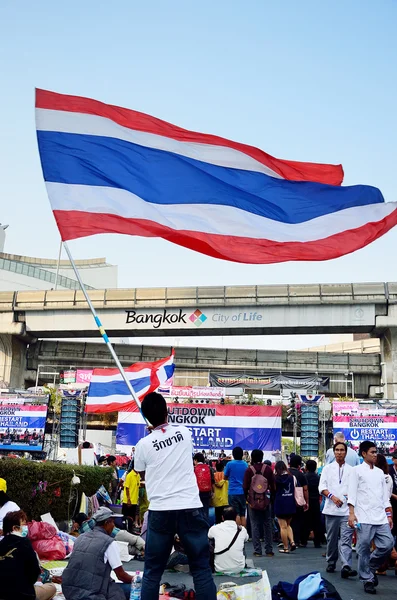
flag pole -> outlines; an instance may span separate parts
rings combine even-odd
[[[119,371],[130,393],[146,423],[149,425],[148,421],[143,415],[141,409],[141,403],[136,394],[125,372],[102,324],[92,303],[70,251],[67,243],[64,240],[63,245],[70,261],[78,282],[92,314],[99,331],[112,356]]]

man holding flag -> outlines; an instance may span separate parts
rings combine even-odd
[[[181,541],[189,560],[189,565],[194,581],[197,600],[216,600],[216,592],[209,561],[208,523],[205,517],[194,472],[192,459],[193,447],[190,431],[182,425],[175,426],[168,424],[168,415],[166,402],[161,394],[155,392],[147,394],[142,402],[141,409],[144,417],[153,427],[151,435],[142,438],[137,444],[135,454],[135,467],[136,471],[145,473],[146,489],[150,505],[146,543],[145,560],[141,600],[158,600],[160,582],[177,534]]]

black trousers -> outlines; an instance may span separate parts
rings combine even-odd
[[[303,526],[301,532],[301,543],[305,545],[309,538],[310,532],[313,531],[314,537],[314,546],[320,546],[323,540],[323,528],[321,518],[321,513],[319,501],[312,501],[314,502],[309,501],[309,509],[304,514]]]
[[[304,520],[305,520],[303,507],[297,506],[296,509],[296,513],[292,516],[291,527],[293,531],[294,539],[295,544],[303,544],[302,539],[304,524]]]

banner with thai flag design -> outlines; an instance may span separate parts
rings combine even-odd
[[[359,444],[363,441],[371,441],[377,443],[378,449],[387,450],[390,454],[397,449],[397,416],[393,415],[386,415],[376,414],[376,408],[375,413],[370,415],[363,412],[348,415],[344,414],[333,415],[333,428],[334,434],[341,431],[353,449],[358,450]],[[370,408],[367,412],[371,412]]]
[[[163,238],[176,244],[217,258],[250,264],[333,259],[359,249],[383,235],[397,224],[397,203],[386,203],[378,188],[362,185],[339,187],[343,179],[342,165],[317,164],[278,159],[254,147],[216,136],[186,130],[146,114],[81,97],[65,95],[43,90],[36,90],[36,126],[43,173],[53,211],[63,241],[101,233],[113,233]]]
[[[313,404],[314,403],[318,403],[323,401],[325,397],[324,394],[298,394],[298,399],[303,403],[309,403]]]
[[[23,404],[13,405],[0,403],[0,451],[26,451],[28,452],[41,451],[43,447],[48,405],[31,405]]]
[[[255,406],[208,404],[173,404],[168,404],[168,423],[187,426],[192,433],[195,449],[208,449],[224,450],[229,454],[234,446],[240,446],[245,450],[261,449],[266,453],[266,457],[274,461],[273,453],[281,450],[281,406]],[[148,433],[141,415],[135,406],[127,412],[119,412],[116,442],[118,449],[128,452],[143,437]]]
[[[87,396],[86,407],[86,412],[91,413],[103,413],[124,410],[128,410],[132,407],[136,407],[135,401],[132,398],[129,390],[118,369],[107,369],[94,369],[92,374]],[[125,373],[139,399],[142,399],[147,393],[155,391],[172,377],[174,370],[174,352],[171,356],[152,362],[142,362],[136,363],[124,369]]]

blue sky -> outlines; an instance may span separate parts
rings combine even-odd
[[[277,2],[268,0],[184,0],[154,0],[145,2],[92,0],[60,2],[2,0],[0,11],[0,45],[2,93],[0,97],[0,222],[9,223],[6,252],[55,258],[60,240],[43,184],[36,143],[34,120],[34,87],[40,87],[70,94],[83,95],[149,113],[187,128],[212,133],[255,145],[276,156],[295,160],[343,163],[346,184],[364,183],[380,187],[387,201],[395,201],[397,61],[397,0],[286,0]],[[396,280],[395,263],[397,228],[370,246],[354,254],[330,262],[251,266],[217,261],[160,240],[105,235],[78,240],[69,244],[75,257],[103,256],[119,266],[119,280],[122,287],[144,286],[328,282]]]

